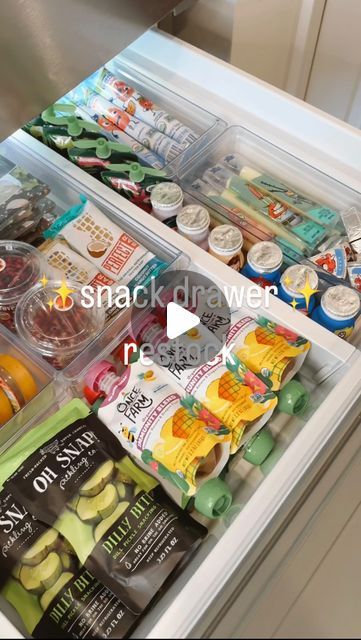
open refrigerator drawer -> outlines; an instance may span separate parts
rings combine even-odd
[[[263,470],[250,464],[240,454],[231,460],[227,476],[233,495],[233,506],[227,517],[210,523],[208,536],[187,567],[146,615],[134,633],[134,637],[196,637],[207,632],[224,615],[226,599],[245,586],[252,569],[298,502],[358,417],[358,406],[361,394],[360,355],[357,349],[271,295],[269,307],[262,306],[258,312],[310,341],[311,350],[297,377],[311,393],[310,405],[303,416],[291,417],[275,410],[268,427],[276,443],[272,459]],[[120,56],[134,68],[200,107],[213,106],[210,110],[222,121],[243,126],[323,172],[328,186],[330,175],[341,184],[339,194],[360,193],[359,162],[361,155],[361,138],[359,133],[335,120],[195,49],[157,32],[148,32]],[[175,268],[186,268],[204,274],[220,286],[245,287],[246,292],[251,285],[249,280],[220,262],[180,235],[172,232],[160,222],[20,130],[4,143],[4,154],[49,184],[60,208],[72,206],[74,194],[81,192],[116,219],[143,244]],[[126,331],[126,316],[118,316],[108,328],[57,379],[64,390],[63,400],[81,394],[83,373],[95,358],[108,356]],[[15,628],[4,617],[3,628],[8,637],[19,637]],[[58,401],[49,403],[48,414],[58,408]],[[312,194],[321,193],[324,186],[317,184]],[[12,614],[4,604],[3,612],[13,621]],[[299,177],[306,189],[308,175]],[[357,199],[345,203],[356,205]]]

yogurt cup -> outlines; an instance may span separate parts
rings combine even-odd
[[[231,267],[238,272],[243,267],[244,261],[244,257],[242,252],[243,238],[241,231],[237,227],[226,224],[215,227],[211,232],[208,239],[209,245],[209,253]]]
[[[154,217],[162,221],[164,221],[173,216],[176,216],[180,211],[182,207],[184,196],[183,192],[180,186],[171,182],[160,182],[152,189],[150,197]]]
[[[103,306],[99,307],[86,308],[82,306],[81,286],[73,282],[67,281],[66,285],[71,292],[62,298],[60,291],[64,281],[53,280],[44,285],[38,284],[31,288],[23,297],[17,306],[15,316],[15,323],[17,331],[30,347],[39,353],[57,369],[62,369],[75,357],[101,332],[105,323],[105,312]]]
[[[319,306],[315,308],[312,314],[311,318],[343,339],[348,339],[352,332],[355,324],[356,318],[360,311],[360,299],[358,294],[355,290],[343,285],[337,285],[328,289],[322,296]]]
[[[208,241],[210,221],[210,217],[207,209],[201,205],[195,204],[191,204],[182,208],[176,219],[178,231],[179,233],[203,248],[208,249]]]
[[[248,252],[247,257],[247,262],[242,272],[245,276],[263,287],[271,284],[275,284],[279,282],[281,275],[281,268],[283,261],[283,256],[282,251],[276,243],[269,241],[262,241],[253,245]]]
[[[39,251],[30,245],[25,243],[13,240],[2,240],[0,243],[0,322],[13,331],[15,330],[14,316],[16,307],[19,301],[26,292],[41,279],[47,268],[45,259]]]
[[[309,298],[308,305],[305,296],[300,292],[304,289],[308,282],[309,287],[313,290],[317,290],[318,284],[318,276],[315,270],[308,266],[300,264],[296,264],[289,267],[283,272],[278,290],[278,297],[289,304],[295,304],[296,302],[295,309],[305,314],[311,313],[315,305],[315,296],[313,293]]]

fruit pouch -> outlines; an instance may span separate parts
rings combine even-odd
[[[131,288],[138,284],[143,284],[149,277],[158,275],[165,266],[163,262],[139,243],[98,209],[94,203],[81,196],[81,204],[73,207],[64,214],[44,233],[44,237],[53,239],[59,236],[65,239],[71,247],[90,262],[107,277],[121,282]]]
[[[232,325],[227,336],[228,344],[233,343],[232,351],[250,370],[275,391],[281,389],[297,372],[301,367],[311,346],[309,341],[291,330],[275,323],[264,317],[253,318],[240,311],[232,314]]]
[[[163,477],[171,481],[187,495],[194,495],[199,487],[209,479],[218,476],[228,460],[231,436],[230,430],[226,427],[191,395],[183,395],[180,387],[170,384],[160,368],[155,365],[147,366],[139,360],[127,366],[119,376],[111,362],[99,361],[90,368],[85,379],[85,385],[93,391],[105,394],[105,398],[98,411],[98,417],[119,439],[124,447],[131,455],[149,465]]]
[[[160,360],[164,365],[164,370],[172,376],[173,380],[180,384],[186,393],[196,398],[204,408],[202,414],[211,414],[226,427],[231,431],[231,454],[235,453],[249,436],[249,430],[258,431],[270,418],[277,404],[277,397],[266,382],[253,373],[240,359],[233,355],[227,356],[222,350],[205,364],[202,362],[202,351],[215,340],[211,337],[207,336],[208,328],[201,324],[184,334],[177,344],[177,354],[174,353],[174,341],[168,346],[162,343],[162,351],[164,358],[160,355]],[[142,336],[145,342],[154,343],[154,336],[149,336],[145,332]],[[192,347],[197,347],[196,353],[201,355],[195,363],[192,358]]]
[[[136,614],[143,611],[179,564],[184,562],[200,542],[207,531],[172,503],[155,480],[134,465],[119,441],[80,400],[73,400],[45,422],[21,438],[10,450],[8,458],[14,471],[5,486],[35,517],[51,526],[69,541],[83,566]]]
[[[162,182],[168,182],[169,180],[164,172],[154,169],[147,169],[138,163],[126,164],[115,164],[109,164],[105,171],[101,171],[101,178],[103,182],[131,202],[149,213],[152,211],[151,192],[156,185]]]

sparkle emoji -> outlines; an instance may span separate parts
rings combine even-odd
[[[318,292],[318,289],[313,289],[310,284],[308,275],[306,275],[306,281],[304,286],[302,289],[298,289],[298,292],[304,296],[307,310],[309,306],[310,300],[312,296],[313,295]]]
[[[56,307],[60,310],[69,310],[73,305],[73,300],[70,298],[71,294],[75,293],[75,290],[69,288],[65,280],[62,280],[60,288],[52,290],[59,295],[56,299]]]
[[[45,274],[45,272],[42,277],[39,281],[40,284],[45,288],[49,281]]]

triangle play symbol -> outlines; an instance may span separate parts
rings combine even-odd
[[[169,302],[167,305],[167,336],[169,340],[174,339],[185,333],[196,326],[200,323],[200,319],[197,315],[190,312],[174,302]]]

